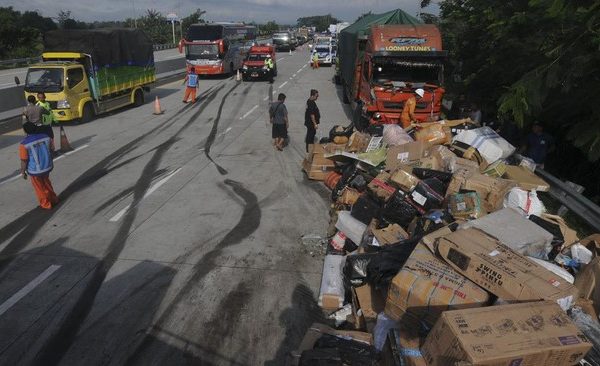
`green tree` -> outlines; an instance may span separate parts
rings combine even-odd
[[[158,11],[154,9],[148,9],[145,15],[138,19],[138,28],[142,29],[150,38],[154,44],[164,44],[172,42],[171,35],[171,28],[165,16],[164,16]]]
[[[302,17],[297,19],[297,26],[300,27],[304,26],[311,27],[316,27],[316,30],[320,32],[327,30],[330,24],[336,24],[340,22],[337,18],[333,17],[330,13],[326,15],[314,16],[306,17]]]
[[[280,26],[273,20],[271,21],[270,21],[265,24],[259,26],[259,28],[262,34],[271,34],[280,30]]]
[[[500,113],[512,118],[523,127],[536,120],[543,121],[556,136],[567,138],[593,161],[600,159],[600,80],[597,72],[600,56],[600,0],[533,0],[525,1],[513,0],[491,3],[486,0],[445,0],[440,3],[440,25],[444,39],[445,48],[450,50],[451,62],[455,71],[459,69],[464,81],[464,89],[479,98],[488,111],[497,107]]]
[[[34,18],[32,11],[25,20],[21,13],[15,10],[11,7],[0,7],[0,59],[12,59],[38,56],[42,52],[41,31],[51,26],[44,17],[35,18],[36,21],[30,21]]]
[[[198,8],[195,12],[186,17],[185,17],[181,20],[182,22],[182,31],[184,35],[186,34],[188,29],[190,25],[199,23],[203,23],[207,22],[201,17],[207,12]]]

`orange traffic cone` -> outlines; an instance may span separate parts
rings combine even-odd
[[[154,110],[153,114],[156,115],[160,115],[164,113],[165,112],[161,109],[160,102],[158,96],[156,96],[154,104]]]
[[[70,151],[74,150],[73,149],[70,145],[65,132],[63,126],[60,126],[60,151],[63,153]]]

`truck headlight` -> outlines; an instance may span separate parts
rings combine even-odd
[[[373,119],[376,120],[376,121],[381,119],[381,114],[378,112],[377,112],[373,114]]]
[[[70,107],[70,105],[68,101],[66,100],[59,100],[57,103],[57,108],[60,109],[69,109]]]
[[[267,66],[263,66],[262,68],[263,70],[267,70],[268,69]]]
[[[249,69],[248,68],[247,65],[243,65],[242,69],[245,70]]]

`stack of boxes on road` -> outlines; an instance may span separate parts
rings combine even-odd
[[[302,165],[309,179],[322,180],[332,191],[331,220],[318,302],[328,319],[329,324],[313,324],[293,357],[294,365],[394,365],[516,366],[539,365],[552,366],[575,365],[585,361],[600,366],[600,326],[597,313],[600,307],[600,233],[581,240],[562,218],[548,213],[537,193],[550,190],[548,184],[536,175],[531,161],[515,153],[515,148],[488,127],[479,127],[469,120],[421,124],[418,129],[407,132],[395,124],[352,133],[346,144],[323,142],[315,146]],[[345,130],[338,127],[331,132]]]

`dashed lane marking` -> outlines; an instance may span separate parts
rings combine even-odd
[[[162,179],[157,182],[152,186],[148,190],[143,197],[142,200],[146,198],[154,192],[163,185],[177,173],[182,169],[180,167]],[[115,222],[121,219],[127,212],[131,208],[131,204],[129,204],[115,215],[108,220],[111,222]]]
[[[83,145],[71,151],[65,153],[64,155],[68,155],[67,156],[72,154],[76,152],[84,149],[90,146],[88,144],[84,144],[86,145]]]
[[[8,299],[0,305],[0,316],[4,314],[7,311],[19,301],[33,290],[41,283],[53,274],[57,270],[62,266],[59,265],[51,265],[43,272],[31,281]]]
[[[258,105],[254,105],[252,108],[241,117],[240,118],[240,119],[244,119],[249,115],[255,110],[258,108]]]
[[[283,83],[278,87],[279,89],[283,87],[287,84],[287,81],[286,81]]]

